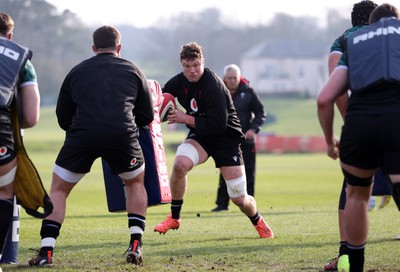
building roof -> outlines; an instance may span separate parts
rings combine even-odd
[[[320,58],[329,53],[329,46],[322,42],[308,41],[303,41],[283,40],[281,41],[264,41],[245,52],[242,57],[245,58],[273,57],[278,58]]]

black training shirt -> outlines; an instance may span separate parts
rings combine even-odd
[[[85,147],[117,147],[129,143],[138,136],[138,126],[148,125],[154,119],[154,112],[150,93],[146,78],[139,68],[130,62],[112,54],[104,53],[85,60],[73,68],[66,77],[61,87],[58,99],[56,111],[58,122],[61,128],[66,131],[65,145]]]
[[[195,117],[195,128],[188,127],[200,137],[209,136],[224,136],[244,138],[239,120],[229,92],[222,80],[213,72],[206,67],[204,73],[198,82],[194,83],[188,81],[183,73],[179,73],[168,81],[164,86],[163,91],[171,94],[178,99],[179,103],[183,106],[187,113]]]

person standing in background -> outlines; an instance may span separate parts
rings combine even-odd
[[[225,66],[223,80],[230,93],[241,124],[242,130],[246,137],[246,139],[241,145],[243,156],[246,175],[247,189],[248,194],[254,197],[255,178],[256,168],[256,147],[255,145],[256,135],[260,130],[266,118],[266,113],[263,105],[259,97],[252,87],[250,87],[249,83],[245,78],[241,76],[241,71],[238,65],[234,64]],[[219,176],[219,184],[216,203],[218,206],[211,211],[216,212],[228,210],[229,200],[226,183],[221,173]]]

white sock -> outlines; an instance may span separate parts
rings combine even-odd
[[[41,247],[50,247],[54,248],[56,243],[56,239],[51,237],[46,237],[48,238],[43,238],[41,241]]]
[[[140,227],[136,226],[132,226],[128,229],[130,230],[130,234],[143,234],[144,232]]]

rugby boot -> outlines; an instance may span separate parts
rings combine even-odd
[[[338,260],[337,269],[338,272],[350,272],[350,269],[349,256],[345,254],[343,255],[341,255]]]
[[[337,271],[338,257],[333,258],[331,261],[330,261],[324,265],[324,271]]]
[[[44,252],[37,253],[39,254],[28,261],[30,262],[28,262],[30,266],[36,266],[51,267],[54,265],[53,260],[53,254],[52,250],[47,250]]]
[[[175,230],[179,229],[180,225],[181,219],[173,219],[171,214],[169,215],[168,215],[164,221],[156,225],[154,229],[155,232],[159,232],[161,234],[165,234],[169,229]]]
[[[261,239],[262,238],[272,238],[274,237],[272,229],[271,229],[263,218],[261,215],[258,221],[256,226],[255,227]]]
[[[143,261],[142,250],[142,245],[138,240],[134,240],[130,245],[127,252],[127,257],[126,259],[127,263],[131,263],[137,265],[142,265]]]

